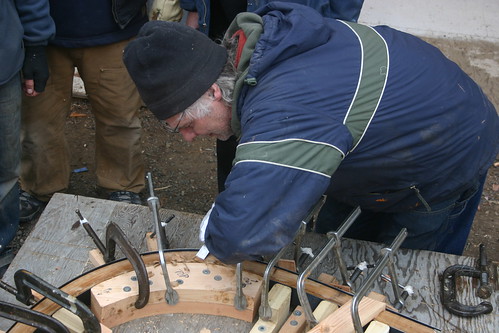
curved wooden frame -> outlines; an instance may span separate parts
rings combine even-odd
[[[137,311],[132,305],[136,297],[128,297],[128,301],[132,306],[123,308],[118,319],[109,322],[112,326],[141,317],[170,313],[197,313],[223,315],[239,319],[248,320],[248,311],[255,312],[259,304],[259,298],[255,298],[253,294],[248,295],[251,300],[251,305],[246,313],[235,310],[232,302],[234,294],[228,289],[225,298],[221,301],[214,302],[212,298],[209,302],[192,298],[184,302],[181,293],[180,302],[176,305],[171,306],[164,302],[151,304],[151,309],[147,312],[132,315],[127,311]],[[73,296],[77,297],[102,283],[120,276],[133,273],[133,267],[129,261],[121,259],[117,261],[98,267],[68,282],[59,289]],[[182,249],[178,250],[165,250],[165,257],[169,268],[195,266],[201,264],[206,267],[213,268],[218,267],[222,269],[230,267],[234,270],[233,266],[227,266],[211,256],[202,261],[195,256],[197,249]],[[375,319],[399,330],[417,333],[433,333],[434,329],[388,309],[379,314]],[[308,279],[305,288],[308,294],[330,301],[340,306],[351,301],[352,296],[344,291],[312,279]],[[272,275],[271,280],[295,289],[298,277],[296,273],[277,267]],[[62,307],[48,299],[44,298],[34,305],[32,309],[51,316]],[[244,262],[243,267],[247,277],[257,276],[262,277],[266,267],[266,263],[256,262]],[[147,267],[159,266],[158,252],[151,252],[140,255]],[[34,328],[17,322],[8,332],[34,332]],[[258,283],[254,284],[258,289]]]

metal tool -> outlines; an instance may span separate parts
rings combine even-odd
[[[486,299],[490,297],[492,293],[492,287],[489,281],[488,262],[487,257],[485,251],[485,245],[480,243],[479,248],[479,259],[480,281],[480,285],[476,293],[477,296],[483,299]]]
[[[405,239],[407,235],[407,231],[404,227],[399,233],[389,248],[384,248],[381,250],[382,256],[377,262],[374,271],[370,273],[352,299],[351,312],[355,330],[358,333],[364,332],[358,311],[359,304],[362,299],[371,288],[373,283],[380,275],[385,267],[388,265],[390,273],[392,277],[391,280],[394,291],[396,303],[401,303],[403,307],[403,302],[401,299],[399,288],[394,269],[393,260],[393,256]]]
[[[360,214],[360,208],[357,207],[351,214],[342,224],[338,230],[338,231],[334,233],[335,237],[332,237],[329,241],[322,249],[320,252],[304,270],[299,276],[297,280],[297,292],[301,305],[304,309],[304,310],[309,326],[313,326],[317,325],[318,321],[313,314],[310,303],[307,296],[305,289],[305,281],[310,274],[327,255],[330,251],[353,223]],[[346,265],[345,270],[346,272]]]
[[[155,228],[157,242],[158,246],[158,253],[165,283],[166,289],[165,295],[165,299],[168,304],[173,305],[177,304],[179,299],[178,294],[172,287],[170,281],[165,259],[163,246],[166,240],[164,238],[165,234],[159,218],[159,198],[154,195],[153,185],[152,180],[152,175],[149,171],[147,174],[148,183],[151,196],[147,200],[150,208],[152,212],[153,223]]]
[[[289,247],[291,244],[284,247],[272,258],[267,265],[263,275],[263,281],[261,301],[259,309],[259,316],[262,320],[267,321],[271,319],[272,315],[272,310],[270,306],[268,297],[270,281],[270,276],[275,266]],[[322,196],[320,200],[314,205],[307,215],[301,222],[300,226],[295,236],[293,244],[294,244],[294,258],[298,272],[300,272],[299,263],[302,254],[301,245],[303,237],[306,231],[306,227],[311,220],[319,211],[325,201],[325,196]]]
[[[236,295],[234,299],[234,304],[236,309],[238,310],[242,310],[246,309],[248,304],[247,301],[246,297],[243,292],[242,287],[243,289],[242,272],[242,263],[237,263],[236,268]]]
[[[401,299],[404,303],[397,302],[395,305],[395,308],[400,311],[408,297],[413,295],[414,293],[412,286],[404,286],[399,283],[397,285],[402,291],[403,292],[399,295]],[[391,277],[385,274],[381,274],[380,278],[387,282],[392,283],[392,281]]]
[[[22,323],[36,328],[49,333],[70,333],[70,330],[63,324],[58,320],[50,316],[37,311],[32,310],[28,308],[14,304],[0,301],[0,316],[8,319],[14,321]]]
[[[353,286],[348,276],[347,269],[346,265],[341,254],[341,238],[347,229],[345,230],[341,230],[341,226],[338,231],[332,231],[327,233],[327,236],[333,239],[335,241],[332,245],[333,252],[337,261],[342,279],[343,280],[343,284],[349,286],[353,291]],[[360,215],[361,211],[360,207],[357,207],[351,214],[347,220],[354,220]]]
[[[106,251],[104,245],[99,238],[91,226],[86,218],[84,218],[79,209],[76,209],[75,212],[78,215],[80,224],[85,230],[89,236],[90,236],[94,243],[102,254],[103,255],[104,255]]]
[[[319,200],[312,208],[301,222],[300,227],[294,239],[295,248],[294,249],[294,259],[298,273],[301,272],[301,267],[303,263],[308,256],[302,252],[301,243],[302,245],[303,237],[306,232],[308,225],[313,218],[320,210],[326,200],[326,196],[322,196]]]
[[[14,280],[17,288],[15,294],[17,300],[26,305],[30,305],[33,299],[32,290],[34,290],[44,296],[78,316],[82,320],[85,332],[91,332],[100,333],[101,329],[99,321],[88,307],[83,302],[55,287],[29,271],[21,269],[14,274]],[[19,312],[18,315],[25,315],[29,316],[34,313]],[[55,331],[58,332],[65,332],[63,331]],[[53,322],[50,323],[55,324],[57,324]]]
[[[80,219],[80,223],[84,228],[102,254],[105,262],[108,263],[115,260],[115,253],[116,245],[118,245],[126,257],[132,265],[136,274],[139,294],[135,306],[138,309],[143,308],[148,302],[150,294],[150,286],[146,267],[139,253],[131,244],[122,230],[113,222],[109,223],[106,228],[106,245],[103,244],[87,220],[77,208],[76,213]]]
[[[261,303],[259,309],[259,316],[262,320],[267,321],[271,319],[272,315],[272,310],[269,303],[269,297],[268,297],[270,281],[270,275],[278,261],[282,256],[288,247],[283,247],[278,253],[267,265],[264,272],[263,277],[263,282],[261,299]]]
[[[442,305],[451,313],[463,317],[471,317],[491,313],[493,309],[492,305],[489,301],[484,301],[477,305],[464,305],[457,300],[456,278],[460,276],[465,276],[473,278],[480,279],[481,273],[479,269],[464,265],[453,265],[447,268],[446,268],[443,274],[442,291]]]

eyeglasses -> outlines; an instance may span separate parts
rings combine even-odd
[[[173,133],[179,133],[179,126],[185,114],[185,112],[182,112],[176,125],[174,128],[170,127],[166,122],[164,122],[165,128],[168,132]]]

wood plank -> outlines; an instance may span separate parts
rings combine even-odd
[[[322,333],[326,332],[345,333],[354,333],[355,331],[351,314],[351,301],[349,301],[320,322],[314,328],[309,331],[309,333]],[[385,309],[386,304],[382,302],[376,301],[366,297],[364,297],[360,302],[358,308],[360,320],[363,326],[370,322],[372,320]]]

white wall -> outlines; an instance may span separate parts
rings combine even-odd
[[[417,0],[413,1],[403,0],[365,0],[358,22],[373,25],[388,25],[392,27],[415,35],[432,37],[471,38],[485,40],[493,42],[499,42],[499,0]]]

